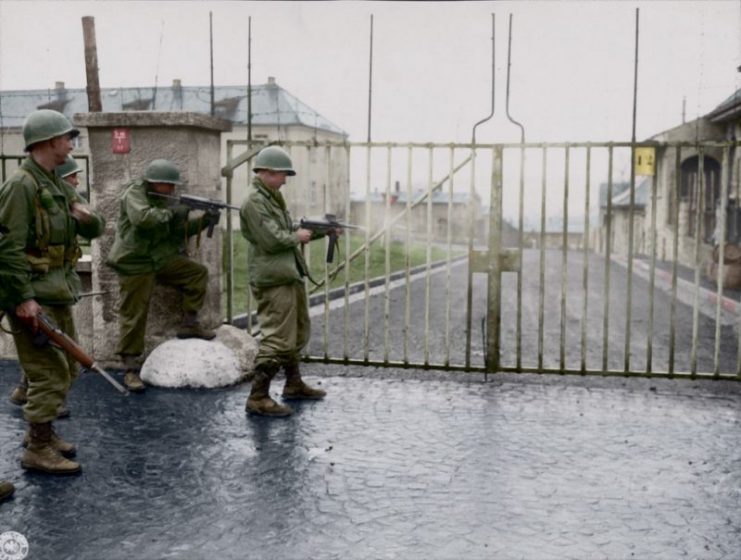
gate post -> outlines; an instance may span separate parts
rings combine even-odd
[[[500,360],[501,299],[501,272],[500,257],[502,250],[502,168],[503,150],[501,146],[494,147],[490,195],[489,234],[488,246],[487,315],[485,365],[487,372],[495,373],[499,370]]]

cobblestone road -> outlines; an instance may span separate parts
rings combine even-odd
[[[532,559],[667,558],[738,559],[741,548],[741,383],[524,375],[466,376],[306,365],[307,377],[330,391],[326,401],[302,404],[291,419],[256,419],[244,415],[245,386],[210,391],[149,389],[144,395],[117,396],[103,380],[86,372],[71,392],[72,419],[57,422],[60,433],[79,444],[83,475],[67,479],[23,473],[19,465],[23,424],[20,411],[6,400],[19,371],[15,362],[0,362],[0,474],[17,484],[16,497],[0,505],[0,531],[21,531],[30,542],[30,559],[337,559]]]

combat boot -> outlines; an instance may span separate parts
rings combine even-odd
[[[10,401],[14,404],[21,406],[27,403],[27,399],[28,381],[27,377],[23,374],[17,386],[15,387],[10,396]]]
[[[180,339],[198,338],[205,340],[212,340],[216,335],[214,331],[203,327],[197,319],[197,314],[191,312],[187,312],[184,317],[184,319],[176,335]]]
[[[59,451],[52,446],[52,437],[54,433],[50,422],[44,423],[30,423],[30,433],[29,444],[21,460],[21,465],[24,469],[40,471],[45,473],[59,475],[75,474],[81,471],[80,463],[64,458]]]
[[[57,435],[52,426],[51,433],[50,446],[58,451],[64,458],[73,458],[76,454],[76,446],[72,443],[66,441]],[[24,436],[23,445],[24,448],[28,448],[31,441],[31,434],[29,429]]]
[[[278,369],[276,366],[266,366],[262,365],[257,367],[252,382],[251,392],[245,405],[246,411],[252,414],[271,417],[285,417],[291,415],[293,411],[290,407],[279,404],[272,399],[269,394],[270,383]]]
[[[124,384],[127,389],[132,392],[143,392],[145,389],[145,384],[141,379],[138,371],[134,370],[127,370],[124,375]]]
[[[326,396],[326,391],[319,389],[313,388],[303,382],[300,373],[299,366],[297,363],[284,366],[286,381],[282,395],[284,399],[293,400],[320,400]]]
[[[7,481],[0,481],[0,502],[12,496],[15,490],[14,486],[11,482]]]

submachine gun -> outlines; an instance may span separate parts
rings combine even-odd
[[[327,251],[326,262],[329,263],[333,262],[334,253],[335,247],[339,248],[338,236],[336,232],[337,229],[361,229],[363,227],[339,222],[334,214],[325,214],[324,219],[312,219],[302,218],[299,222],[298,227],[304,229],[317,233],[326,235],[329,239],[329,243]]]
[[[209,218],[207,237],[212,238],[214,227],[218,224],[221,210],[228,209],[240,211],[240,208],[215,200],[188,194],[170,195],[150,192],[149,195],[173,200],[193,210],[202,210]]]
[[[48,344],[53,344],[59,347],[67,353],[85,368],[96,372],[103,376],[112,386],[125,396],[130,392],[115,380],[112,376],[96,363],[94,359],[89,355],[85,351],[79,344],[60,329],[53,321],[53,320],[43,313],[39,313],[36,317],[38,329],[34,334],[33,343],[35,347],[42,347]],[[16,316],[24,325],[27,328],[32,331],[33,328],[31,320],[23,320]]]

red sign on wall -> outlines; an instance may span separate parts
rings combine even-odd
[[[112,130],[112,153],[117,154],[125,154],[130,152],[130,129],[117,128]]]

